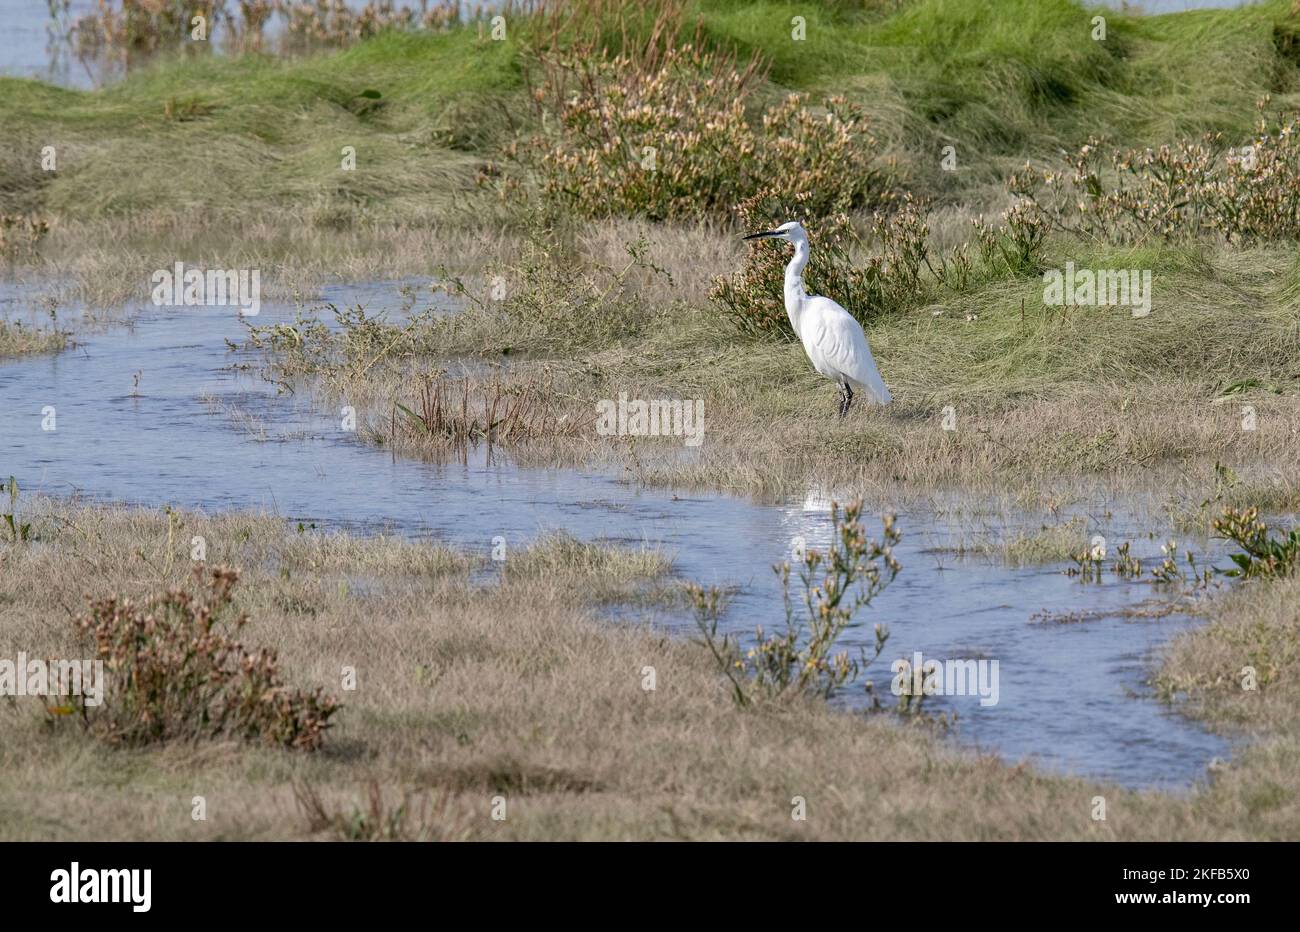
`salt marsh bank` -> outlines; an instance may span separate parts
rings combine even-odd
[[[722,624],[743,637],[782,621],[781,588],[770,568],[804,547],[825,547],[831,531],[829,497],[814,489],[799,500],[767,505],[729,496],[642,488],[614,471],[523,468],[480,445],[460,461],[432,463],[403,458],[362,441],[307,393],[283,394],[261,377],[262,356],[245,345],[246,329],[231,307],[142,308],[130,324],[83,335],[74,351],[0,364],[0,403],[5,413],[0,460],[28,495],[209,512],[262,511],[301,528],[394,534],[490,554],[495,541],[504,543],[504,559],[554,530],[605,545],[651,546],[672,558],[674,576],[735,590]],[[981,664],[985,678],[931,699],[928,709],[957,716],[952,741],[1057,771],[1111,780],[1130,786],[1185,787],[1201,779],[1210,760],[1230,754],[1228,744],[1153,697],[1146,683],[1160,645],[1192,622],[1157,586],[1108,576],[1098,583],[1082,583],[1059,554],[1043,560],[1008,560],[997,554],[1006,542],[1053,534],[1086,549],[1099,534],[1114,547],[1129,541],[1134,556],[1155,564],[1168,537],[1158,515],[1085,499],[1056,514],[986,513],[938,495],[926,500],[873,502],[876,511],[895,510],[905,537],[896,554],[904,570],[848,633],[847,647],[871,646],[873,623],[887,624],[892,640],[868,677],[881,696],[891,689],[917,656],[940,663],[940,676]],[[396,282],[325,288],[324,301],[399,313],[406,302]],[[611,624],[646,618],[685,637],[694,631],[689,612],[654,605],[617,608]],[[1223,554],[1195,534],[1179,544],[1210,563]],[[265,303],[258,325],[292,320],[295,309]],[[860,686],[835,700],[849,707],[865,702]],[[43,429],[43,409],[57,411],[56,430]],[[9,287],[10,311],[23,304],[22,291]],[[680,436],[656,439],[681,448]],[[435,302],[425,284],[418,300]]]

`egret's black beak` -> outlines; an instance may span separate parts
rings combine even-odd
[[[765,238],[772,238],[779,237],[782,235],[781,231],[766,231],[747,235],[742,238],[745,240],[751,240]]]

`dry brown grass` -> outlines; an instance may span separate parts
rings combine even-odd
[[[1209,624],[1172,641],[1154,682],[1159,691],[1184,703],[1189,712],[1232,735],[1249,734],[1253,743],[1218,777],[1223,793],[1223,816],[1245,825],[1259,825],[1265,833],[1288,825],[1291,839],[1300,828],[1300,795],[1295,782],[1300,769],[1300,643],[1296,638],[1300,617],[1300,580],[1289,579],[1245,584],[1217,604]]]
[[[1213,722],[1246,727],[1258,732],[1300,737],[1300,727],[1295,714],[1300,704],[1300,642],[1295,638],[1300,622],[1300,585],[1295,578],[1243,585],[1220,605],[1213,622],[1172,642],[1156,683],[1167,694],[1185,697],[1200,715]],[[1253,669],[1257,689],[1248,688],[1248,667]]]
[[[1169,392],[1159,399],[1135,397],[1118,386],[1058,400],[1035,400],[1004,412],[956,407],[956,430],[945,430],[943,408],[908,404],[904,397],[888,412],[863,409],[840,424],[812,413],[777,416],[760,425],[748,421],[743,402],[726,403],[710,396],[708,434],[697,458],[685,463],[665,446],[639,449],[646,482],[729,488],[772,498],[800,495],[812,485],[835,493],[859,488],[883,498],[892,490],[961,487],[974,493],[993,491],[1012,482],[1023,488],[1046,488],[1102,476],[1117,490],[1132,490],[1158,482],[1179,483],[1184,476],[1211,478],[1215,461],[1242,464],[1286,463],[1300,424],[1300,412],[1292,399],[1255,401],[1261,419],[1255,432],[1243,431],[1235,408],[1210,404],[1190,393]],[[807,394],[831,412],[833,388],[807,378]],[[1295,483],[1295,469],[1286,472]]]
[[[1212,788],[1186,796],[1134,793],[951,750],[928,731],[832,711],[820,702],[797,703],[778,715],[738,710],[702,649],[634,624],[609,624],[591,614],[591,594],[666,580],[664,557],[552,539],[508,558],[500,582],[471,583],[464,574],[471,558],[419,543],[296,534],[268,516],[182,514],[171,525],[163,514],[35,502],[29,507],[39,542],[0,550],[0,655],[75,653],[68,617],[88,591],[142,594],[187,574],[189,539],[204,535],[210,558],[243,567],[237,607],[252,614],[246,637],[279,650],[284,668],[301,684],[339,688],[341,667],[355,666],[358,680],[322,751],[311,756],[225,743],[175,744],[152,750],[110,749],[69,728],[51,731],[24,701],[0,704],[3,731],[0,835],[8,839],[269,839],[314,837],[523,839],[748,838],[798,839],[1281,838],[1296,832],[1294,744],[1264,746],[1218,776]],[[793,796],[807,799],[808,822],[791,820]],[[1107,821],[1089,818],[1096,794],[1107,798]],[[207,821],[190,818],[195,795],[206,798]],[[506,820],[491,819],[494,797],[505,797]],[[657,690],[641,688],[647,665],[656,668]]]
[[[55,225],[39,253],[14,268],[15,277],[36,284],[63,305],[86,306],[91,316],[115,316],[126,305],[148,302],[152,286],[149,277],[156,268],[171,268],[178,259],[194,267],[261,269],[262,300],[287,302],[315,297],[321,285],[339,281],[359,282],[430,276],[441,262],[471,272],[512,247],[513,235],[505,229],[454,219],[418,225],[380,220],[334,226],[304,208],[297,211],[268,211],[210,222],[191,214],[144,213],[98,220],[65,219]]]
[[[583,259],[608,267],[615,267],[626,261],[625,243],[641,241],[647,243],[646,260],[649,264],[667,271],[669,276],[651,276],[637,294],[648,307],[666,306],[677,301],[700,307],[705,304],[714,278],[726,274],[738,266],[745,252],[742,239],[719,223],[709,221],[687,224],[655,224],[644,220],[611,219],[585,225],[577,232],[576,245]]]

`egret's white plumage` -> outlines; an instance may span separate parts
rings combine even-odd
[[[790,221],[773,230],[749,235],[745,239],[768,238],[782,239],[793,244],[794,254],[785,271],[784,299],[788,318],[816,371],[840,385],[842,390],[840,413],[846,415],[852,402],[854,387],[866,392],[873,403],[886,406],[892,399],[879,373],[862,328],[858,321],[836,302],[828,297],[809,295],[805,291],[802,274],[809,258],[808,236],[799,222]]]

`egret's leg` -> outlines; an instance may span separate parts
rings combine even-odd
[[[846,416],[851,406],[854,396],[850,385],[846,381],[843,385],[843,396],[840,414],[842,418]]]

